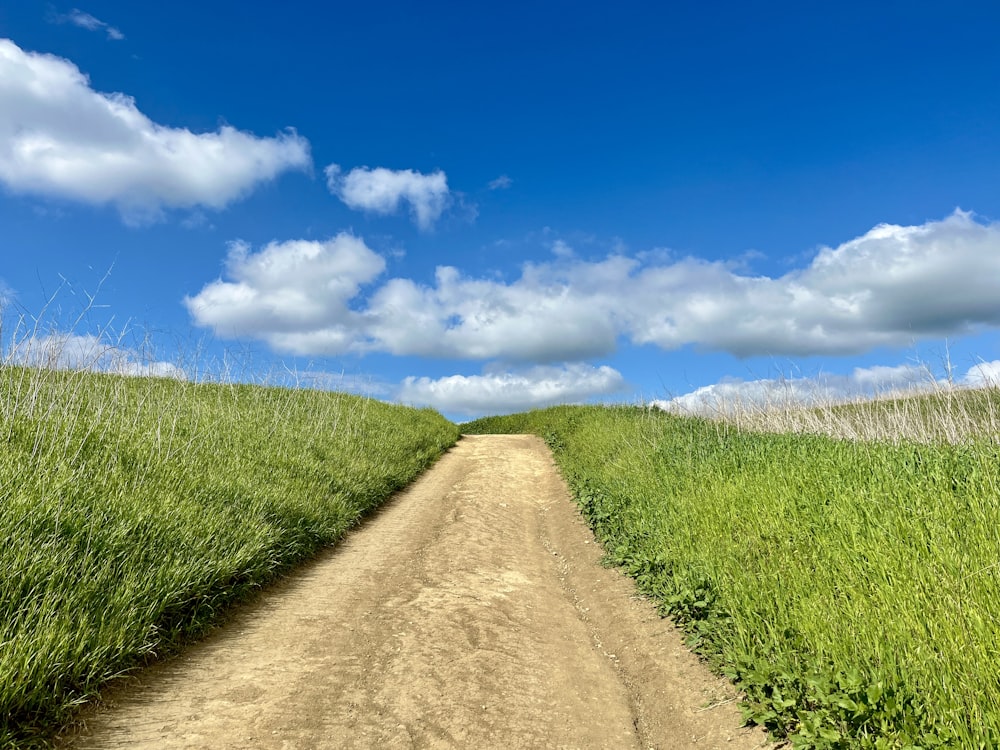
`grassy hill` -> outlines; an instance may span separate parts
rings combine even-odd
[[[581,508],[604,545],[610,561],[621,566],[687,631],[689,643],[746,691],[745,715],[802,748],[990,748],[1000,746],[1000,451],[990,418],[997,394],[969,392],[961,408],[982,413],[982,429],[963,441],[940,440],[926,434],[875,441],[847,440],[818,435],[753,431],[726,421],[684,417],[638,408],[562,407],[463,424],[465,432],[532,432],[546,438]],[[881,409],[891,417],[898,405],[844,407],[871,418]],[[923,401],[906,405],[918,414],[936,413],[948,405]]]
[[[170,650],[205,629],[220,610],[324,546],[335,542],[370,509],[412,480],[457,439],[457,428],[434,411],[404,408],[346,394],[238,385],[193,384],[171,380],[8,366],[0,367],[0,642],[0,747],[36,745],[111,676]]]

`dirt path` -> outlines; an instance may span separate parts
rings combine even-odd
[[[763,733],[740,728],[731,686],[712,677],[683,646],[677,634],[617,571],[599,567],[600,551],[572,503],[543,442],[530,436],[467,436],[430,471],[336,548],[235,616],[231,622],[178,658],[143,672],[110,697],[110,707],[85,715],[86,731],[63,744],[75,748],[506,748],[763,748]]]

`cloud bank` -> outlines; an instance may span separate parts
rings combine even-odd
[[[881,396],[934,391],[951,387],[968,388],[1000,386],[1000,360],[976,364],[953,383],[935,376],[927,367],[908,365],[855,368],[849,375],[821,374],[814,377],[760,379],[754,380],[727,379],[670,399],[652,401],[648,405],[674,412],[705,415],[720,415],[739,412],[761,412],[777,408],[827,405]]]
[[[608,366],[597,367],[576,363],[559,367],[541,366],[513,372],[492,372],[481,375],[468,376],[456,375],[436,379],[408,377],[404,381],[398,393],[399,400],[417,406],[430,406],[442,412],[471,416],[486,413],[496,414],[517,412],[559,404],[587,401],[597,396],[610,395],[625,389],[625,380],[619,372]]]
[[[423,174],[410,169],[395,171],[380,167],[376,168],[358,167],[343,175],[339,165],[331,164],[324,169],[329,190],[350,208],[376,214],[387,215],[396,213],[403,201],[409,204],[413,221],[421,230],[430,230],[448,206],[451,199],[445,173],[439,170],[431,174]]]
[[[822,374],[812,377],[758,379],[747,381],[735,378],[730,378],[671,399],[651,401],[649,405],[670,411],[699,414],[723,414],[737,410],[765,410],[775,408],[831,404],[893,392],[902,392],[933,388],[939,383],[927,368],[911,365],[855,368],[850,375]]]
[[[0,182],[13,193],[62,198],[94,205],[114,205],[130,223],[159,219],[164,209],[202,207],[220,209],[249,193],[258,184],[288,170],[305,170],[312,166],[308,141],[289,130],[272,138],[260,138],[227,125],[205,134],[157,124],[140,112],[132,98],[120,93],[106,94],[92,90],[87,77],[70,61],[51,55],[24,51],[8,39],[0,39]]]
[[[275,350],[314,355],[373,352],[471,360],[501,360],[524,365],[579,361],[612,354],[621,340],[673,350],[687,345],[744,356],[856,355],[880,346],[908,347],[917,339],[957,336],[1000,324],[1000,223],[979,223],[968,213],[957,211],[945,219],[916,226],[881,225],[835,248],[821,248],[806,267],[775,277],[748,275],[722,262],[615,254],[599,261],[583,261],[567,252],[546,263],[526,263],[513,281],[468,277],[455,267],[439,266],[432,285],[395,277],[376,283],[386,263],[359,239],[341,234],[336,241],[338,261],[331,266],[326,252],[302,251],[310,242],[273,243],[257,253],[244,246],[231,253],[226,267],[230,279],[214,281],[186,301],[196,324],[212,328],[219,336],[244,336],[266,340]],[[263,266],[296,269],[293,273],[262,274],[254,270]]]

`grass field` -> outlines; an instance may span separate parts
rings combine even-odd
[[[998,393],[979,393],[960,406],[970,415],[980,409],[986,434],[956,442],[915,429],[910,439],[890,429],[893,441],[844,440],[822,435],[769,433],[738,428],[729,422],[677,416],[640,408],[562,407],[464,424],[465,432],[533,432],[546,438],[582,509],[615,564],[621,565],[687,632],[690,644],[746,691],[745,715],[802,748],[994,748],[1000,746],[1000,452],[989,421]],[[907,405],[920,414],[943,405]]]
[[[170,379],[0,366],[0,632],[0,748],[44,745],[46,735],[112,676],[168,651],[204,630],[225,606],[247,595],[281,571],[341,537],[366,512],[413,479],[457,439],[457,428],[435,412],[411,409],[344,394],[253,386],[196,384]]]

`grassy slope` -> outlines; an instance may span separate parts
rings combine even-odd
[[[462,426],[466,432],[533,432],[546,438],[583,509],[613,561],[624,566],[688,631],[691,644],[740,684],[747,694],[746,714],[780,735],[791,735],[798,747],[1000,747],[1000,506],[1000,447],[990,442],[963,445],[887,444],[841,441],[819,436],[748,433],[720,423],[630,409],[560,407],[506,418],[490,418]]]
[[[73,703],[89,697],[104,680],[202,631],[218,610],[324,545],[332,544],[367,511],[410,481],[457,439],[457,428],[435,412],[413,410],[342,394],[245,386],[195,385],[168,380],[7,368],[0,368],[0,638],[0,746],[31,745],[66,718]]]

